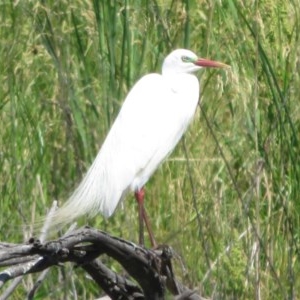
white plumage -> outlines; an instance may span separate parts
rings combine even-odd
[[[141,189],[161,163],[174,148],[186,130],[194,115],[199,97],[199,82],[193,73],[203,67],[225,67],[225,64],[198,58],[193,52],[183,49],[179,49],[174,51],[165,58],[162,68],[162,74],[148,74],[141,78],[133,87],[126,98],[119,113],[112,126],[96,158],[82,181],[66,203],[54,213],[53,225],[64,224],[69,222],[84,214],[94,215],[100,213],[107,217],[111,216],[120,202],[130,190],[135,192]]]

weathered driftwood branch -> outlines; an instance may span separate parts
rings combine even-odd
[[[0,272],[0,288],[8,281],[19,276],[22,276],[30,273],[41,272],[52,266],[59,265],[66,262],[71,262],[75,263],[86,271],[103,290],[113,299],[164,299],[166,288],[174,295],[177,295],[176,299],[204,299],[175,280],[172,268],[172,250],[169,246],[164,246],[154,250],[146,249],[135,244],[122,239],[111,236],[104,232],[94,229],[86,227],[70,232],[58,240],[42,243],[38,240],[31,239],[28,244],[22,245],[4,243],[0,243],[0,267],[9,267]],[[103,254],[106,254],[120,263],[132,278],[134,278],[139,285],[122,276],[117,274],[112,271],[97,258]],[[32,299],[35,292],[43,279],[42,275],[27,298]]]

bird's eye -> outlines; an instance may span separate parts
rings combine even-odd
[[[182,56],[181,58],[183,62],[190,62],[191,61],[190,57],[186,56]]]

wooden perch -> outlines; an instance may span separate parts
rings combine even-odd
[[[41,243],[39,240],[30,239],[29,243],[21,245],[16,244],[0,243],[0,267],[9,267],[0,272],[0,289],[8,281],[17,277],[25,275],[30,273],[41,272],[52,266],[56,266],[68,262],[72,262],[84,269],[110,298],[115,299],[164,299],[167,288],[178,299],[190,299],[194,300],[204,299],[196,293],[177,282],[173,273],[172,264],[173,250],[168,246],[162,246],[155,250],[147,249],[122,239],[111,236],[104,232],[91,228],[86,227],[70,232],[58,240]],[[136,282],[130,280],[126,277],[115,273],[102,263],[99,258],[102,254],[106,254],[120,263],[127,272]],[[40,276],[38,281],[28,296],[28,299],[32,299],[36,290],[41,283],[45,276]]]

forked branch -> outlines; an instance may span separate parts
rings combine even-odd
[[[86,227],[71,232],[57,240],[42,243],[38,240],[31,239],[28,244],[14,244],[0,243],[0,267],[8,267],[0,272],[0,288],[8,281],[14,278],[31,273],[41,272],[52,266],[57,266],[66,262],[71,262],[84,269],[93,279],[97,284],[103,290],[113,299],[164,299],[167,288],[178,299],[204,299],[175,280],[172,268],[172,249],[168,246],[159,247],[158,249],[147,249],[122,239],[114,237],[102,231]],[[122,275],[116,274],[100,261],[101,254],[106,254],[120,263],[127,272],[135,281],[134,282]],[[32,300],[34,294],[42,279],[40,279],[27,297]]]

